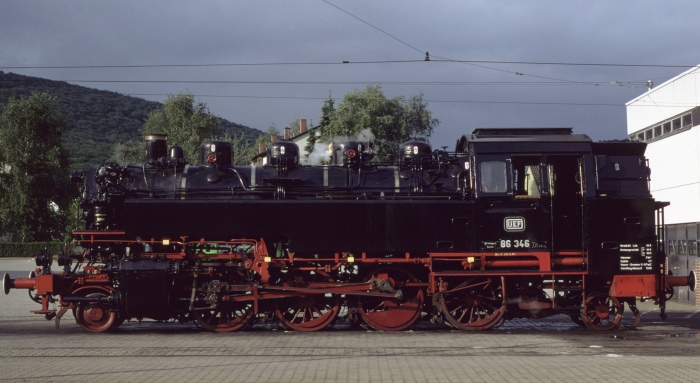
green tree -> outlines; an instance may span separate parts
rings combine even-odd
[[[301,132],[301,118],[297,118],[291,122],[286,126],[290,128],[290,130],[291,136],[294,137],[300,134]],[[310,121],[309,124],[312,124],[312,121]]]
[[[267,135],[268,140],[271,136],[276,136],[278,140],[283,138],[279,130],[274,123],[271,123],[267,130],[268,137]]]
[[[145,144],[141,141],[131,140],[125,143],[116,143],[113,147],[113,153],[109,160],[117,163],[120,165],[125,166],[129,164],[144,163]]]
[[[243,166],[250,165],[252,158],[258,154],[258,142],[269,141],[267,136],[259,136],[256,142],[248,139],[245,139],[243,135],[239,136],[236,136],[229,140],[232,144],[234,155],[234,165]]]
[[[321,140],[329,142],[340,137],[354,139],[366,139],[369,132],[373,138],[378,161],[394,161],[397,157],[398,147],[401,143],[415,139],[428,139],[439,122],[432,114],[423,100],[423,94],[414,96],[407,100],[402,96],[389,99],[384,95],[380,85],[369,85],[362,91],[356,91],[346,94],[336,110],[332,112],[327,125],[321,125]]]
[[[0,233],[7,234],[18,241],[39,241],[62,240],[65,233],[66,221],[73,189],[69,181],[68,155],[61,145],[61,137],[67,123],[52,112],[53,98],[47,93],[34,93],[27,97],[10,100],[0,116]]]
[[[220,137],[223,131],[220,120],[215,116],[210,114],[205,103],[195,103],[194,97],[190,92],[168,97],[161,108],[151,112],[142,129],[143,134],[167,134],[169,145],[176,144],[183,148],[187,161],[194,162],[198,159],[199,147],[202,142]]]

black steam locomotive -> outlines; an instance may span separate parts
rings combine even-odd
[[[85,331],[100,332],[115,328],[127,319],[192,320],[210,331],[236,331],[257,320],[277,319],[286,327],[300,331],[317,331],[333,325],[341,314],[348,323],[365,323],[375,329],[389,331],[408,329],[423,317],[466,330],[485,330],[508,318],[569,314],[575,322],[600,331],[618,326],[626,303],[635,311],[636,298],[655,299],[664,317],[664,306],[675,285],[695,286],[695,276],[668,276],[663,248],[663,202],[655,201],[649,191],[649,168],[644,155],[645,142],[595,142],[566,128],[541,129],[479,129],[458,139],[455,151],[434,150],[421,140],[401,144],[398,164],[376,163],[372,143],[349,141],[333,143],[328,166],[301,166],[299,148],[294,142],[280,141],[268,145],[263,164],[234,167],[231,143],[212,140],[201,145],[198,167],[186,162],[179,146],[167,147],[167,136],[147,135],[145,164],[122,167],[111,163],[92,167],[73,178],[81,184],[84,230],[74,231],[74,243],[85,250],[79,255],[59,254],[60,273],[52,273],[53,256],[44,252],[36,255],[38,269],[28,278],[4,279],[4,290],[27,288],[42,308],[34,312],[59,320],[69,309]]]

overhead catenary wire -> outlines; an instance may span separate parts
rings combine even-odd
[[[169,84],[224,84],[281,85],[359,85],[368,84],[385,85],[456,86],[497,86],[501,85],[506,86],[518,85],[537,86],[560,86],[564,85],[597,86],[629,86],[633,87],[638,86],[646,86],[646,82],[638,81],[627,81],[595,82],[591,81],[561,82],[556,81],[542,82],[488,81],[262,81],[240,80],[127,80],[121,79],[117,80],[99,79],[67,79],[62,81],[73,83],[138,83]]]
[[[473,61],[459,60],[433,55],[432,57],[439,59],[446,62],[451,62],[464,64],[486,69],[515,75],[556,81],[576,83],[578,81],[573,80],[557,78],[532,74],[519,71],[515,71],[498,68],[494,68],[489,66],[481,65],[487,61]],[[433,61],[428,52],[428,50],[422,50],[410,44],[390,33],[338,6],[327,0],[321,0],[330,5],[365,24],[384,34],[406,46],[416,51],[421,53],[425,52],[425,56],[424,61]],[[691,65],[684,68],[694,67],[697,65]],[[512,64],[516,62],[508,62]]]
[[[88,82],[141,83],[200,83],[209,84],[213,83],[256,84],[317,84],[321,85],[334,84],[378,84],[401,85],[427,85],[448,86],[472,85],[476,86],[483,85],[544,85],[540,82],[529,83],[469,82],[352,82],[314,82],[244,81],[198,81],[176,80],[169,81],[155,80],[63,80],[67,82]],[[600,106],[615,107],[626,106],[621,103],[570,102],[524,101],[504,101],[425,99],[424,101],[432,103],[454,103],[477,104],[499,104],[522,105],[557,105],[580,106]],[[266,99],[305,100],[324,100],[328,97],[298,96],[241,95],[211,94],[200,94],[196,93],[192,96],[208,98]],[[125,92],[125,95],[143,97],[164,97],[171,96],[171,93],[145,93]],[[611,83],[593,83],[587,84],[581,83],[573,84],[553,82],[546,85],[611,85],[618,86],[621,84]],[[661,104],[656,103],[636,106],[647,106],[692,107],[696,106],[670,103]],[[18,82],[14,80],[0,80],[0,82]]]
[[[628,87],[633,88],[646,86],[647,81],[584,81],[543,76],[484,65],[547,65],[570,66],[682,68],[696,67],[693,65],[596,63],[548,62],[524,61],[468,60],[461,60],[432,55],[428,58],[428,53],[379,27],[326,0],[321,0],[327,4],[422,55],[425,53],[425,58],[408,60],[378,60],[356,61],[345,60],[333,61],[279,62],[217,63],[148,64],[82,65],[18,66],[0,66],[0,70],[7,69],[87,69],[120,68],[174,68],[191,67],[196,68],[238,66],[333,65],[366,65],[401,64],[422,65],[426,63],[452,63],[463,64],[525,77],[529,77],[548,81],[389,81],[287,81],[215,80],[104,79],[83,79],[61,80],[73,83],[96,83],[201,84],[308,85],[348,85],[363,84],[429,86],[556,86],[569,85],[573,86]],[[469,103],[492,104],[547,105],[624,106],[623,104],[526,101],[445,100],[425,100],[436,103]],[[294,99],[324,100],[320,97],[223,95],[195,95],[201,97],[233,98]],[[153,93],[127,93],[136,96],[167,96],[167,94]]]
[[[553,102],[531,101],[499,101],[477,100],[450,100],[426,99],[425,102],[432,103],[453,103],[476,104],[499,104],[522,105],[549,105],[572,106],[590,106],[613,107],[624,107],[624,104],[612,103],[587,103],[583,102],[579,103],[571,102]],[[236,98],[259,99],[276,99],[299,100],[324,100],[328,97],[281,96],[240,95],[223,95],[201,94],[193,94],[193,96],[207,98]],[[129,93],[128,96],[149,97],[160,97],[169,96],[169,94],[153,93]],[[671,106],[676,107],[695,106],[693,105],[670,104],[668,105],[647,105],[650,106]]]
[[[431,60],[427,62],[423,59],[397,60],[374,60],[354,61],[350,60],[332,61],[307,61],[293,62],[289,61],[271,62],[244,62],[210,63],[146,64],[87,64],[65,65],[0,65],[0,70],[60,69],[104,69],[127,68],[176,68],[199,67],[225,67],[248,66],[303,66],[326,65],[355,65],[390,64],[437,63],[482,64],[489,64],[545,66],[582,66],[605,67],[635,67],[658,68],[694,68],[699,64],[655,64],[633,63],[596,63],[574,62],[518,61],[486,60],[452,59],[431,55]],[[516,71],[507,71],[514,74],[521,73]]]
[[[214,84],[250,84],[327,85],[331,84],[344,85],[370,84],[391,85],[448,86],[511,86],[515,85],[522,86],[538,86],[542,85],[555,86],[623,86],[627,87],[646,86],[646,82],[584,82],[564,83],[556,81],[549,82],[537,81],[533,82],[487,81],[482,82],[476,81],[449,81],[445,82],[435,81],[382,81],[378,82],[368,81],[258,81],[214,80],[85,80],[73,79],[60,81],[79,83],[135,83]],[[593,106],[612,107],[625,107],[623,103],[570,102],[526,101],[504,101],[427,99],[423,101],[434,103],[483,104],[525,105]],[[279,96],[260,95],[192,94],[197,97],[215,98],[250,99],[306,100],[324,100],[328,97]],[[173,94],[167,93],[150,93],[122,92],[127,95],[142,97],[165,97]],[[633,106],[678,107],[695,107],[696,105],[670,104],[657,104],[638,105]],[[16,80],[4,79],[0,82],[15,82]]]
[[[464,64],[486,69],[515,75],[575,84],[579,83],[590,84],[590,81],[582,81],[543,76],[523,72],[491,67],[483,64],[510,65],[520,65],[577,66],[620,67],[676,68],[690,68],[697,67],[697,64],[688,65],[666,64],[591,63],[571,62],[536,61],[471,60],[450,58],[433,55],[428,60],[428,52],[417,47],[327,0],[321,0],[329,5],[398,42],[414,51],[424,54],[426,58],[406,60],[370,60],[362,61],[340,60],[336,61],[278,62],[218,63],[191,63],[169,64],[132,64],[86,65],[0,66],[0,70],[60,69],[102,69],[125,68],[160,68],[215,67],[256,66],[284,66],[329,65],[352,65],[414,63],[451,63]],[[610,84],[618,85],[631,82],[625,81],[611,81]],[[596,85],[606,85],[606,82],[597,82]]]

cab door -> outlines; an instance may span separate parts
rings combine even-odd
[[[584,214],[583,199],[585,187],[582,180],[586,178],[581,176],[583,172],[582,158],[577,155],[550,156],[546,157],[549,189],[549,193],[551,200],[552,230],[552,251],[582,251],[583,247]]]

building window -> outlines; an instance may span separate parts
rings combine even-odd
[[[663,127],[663,132],[664,134],[672,132],[671,131],[671,123],[669,122],[667,122],[662,125]]]
[[[683,116],[682,117],[682,126],[685,127],[692,126],[692,116],[690,113]]]
[[[643,130],[629,135],[630,140],[644,141],[648,141],[662,137],[662,136],[685,128],[689,128],[693,126],[692,113],[687,113],[683,115],[664,122],[656,126],[647,128]]]
[[[681,127],[681,119],[679,118],[675,118],[677,119],[672,120],[673,129],[674,131],[680,129]]]

